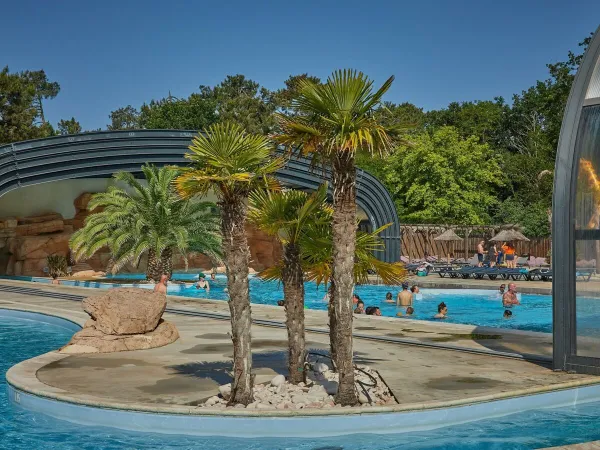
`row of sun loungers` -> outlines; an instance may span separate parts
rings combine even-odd
[[[498,268],[474,267],[470,266],[468,267],[455,268],[451,267],[442,267],[436,270],[440,277],[460,278],[467,279],[471,278],[476,279],[483,279],[486,277],[492,280],[500,279],[507,280],[511,279],[515,281],[520,280],[533,280],[552,281],[552,269],[546,269],[538,268],[529,270],[522,268]],[[577,276],[586,281],[590,279],[594,269],[580,269]]]

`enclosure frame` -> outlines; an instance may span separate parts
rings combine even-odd
[[[573,83],[564,114],[556,157],[552,217],[552,259],[553,281],[553,369],[600,375],[600,358],[577,356],[576,303],[576,256],[575,252],[577,239],[600,239],[600,230],[581,231],[576,236],[575,225],[575,205],[579,159],[577,148],[577,141],[583,108],[600,105],[600,96],[586,99],[586,95],[594,74],[594,70],[600,63],[600,26],[593,37],[586,51]]]

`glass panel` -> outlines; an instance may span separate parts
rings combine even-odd
[[[576,192],[575,234],[576,318],[576,335],[577,355],[581,356],[600,357],[600,276],[595,274],[600,271],[600,106],[584,108],[577,139],[577,153],[579,157],[579,162]]]

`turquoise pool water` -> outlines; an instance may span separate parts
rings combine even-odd
[[[4,394],[0,398],[0,450],[55,449],[59,450],[90,449],[116,450],[127,449],[148,449],[259,450],[344,450],[449,449],[485,450],[490,449],[530,449],[583,442],[600,439],[600,430],[597,425],[597,419],[600,414],[600,403],[592,403],[570,408],[530,411],[500,418],[434,430],[391,435],[366,434],[341,437],[310,439],[239,439],[215,437],[200,437],[127,432],[108,428],[81,426],[21,410],[8,402]],[[27,320],[3,317],[0,309],[0,389],[5,391],[5,372],[12,365],[60,346],[68,340],[72,332],[60,327]]]
[[[440,289],[422,289],[421,294],[414,302],[415,314],[410,318],[420,320],[432,320],[437,311],[437,305],[443,301],[448,305],[449,314],[445,322],[552,333],[552,298],[548,295],[522,294],[521,299],[522,305],[512,308],[513,316],[509,319],[503,319],[503,309],[499,292],[492,290]],[[209,280],[211,287],[210,293],[195,288],[193,284],[198,274],[184,273],[175,275],[175,279],[182,283],[170,283],[168,290],[169,294],[198,298],[207,298],[228,300],[225,275],[218,275],[216,280]],[[395,317],[399,311],[404,313],[405,308],[398,308],[393,304],[385,303],[386,292],[392,292],[394,299],[401,287],[391,286],[359,285],[355,290],[367,306],[379,306],[384,316]],[[597,318],[600,313],[600,302],[594,299],[578,298],[578,328],[582,334],[595,335],[600,332],[597,323]],[[283,298],[282,286],[276,282],[266,282],[254,277],[250,277],[250,294],[252,303],[274,305]],[[305,283],[306,308],[313,309],[326,310],[327,304],[323,299],[325,292],[324,286],[318,287],[313,283]],[[139,287],[153,287],[142,283],[145,275],[139,274],[116,275],[110,283],[94,282],[63,282],[80,286],[106,288],[118,286],[118,281],[130,282],[140,281]],[[39,278],[34,280],[48,280]]]

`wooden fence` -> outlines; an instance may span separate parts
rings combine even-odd
[[[482,240],[486,242],[485,246],[486,250],[489,243],[489,239],[508,226],[451,226],[427,225],[401,225],[401,245],[402,255],[411,259],[421,259],[427,256],[436,256],[442,259],[453,253],[455,258],[472,258],[476,252],[478,243]],[[551,248],[551,238],[531,238],[529,242],[515,242],[517,255],[530,255],[538,257],[547,257]],[[462,241],[448,242],[435,241],[435,238],[449,228],[452,228],[458,236],[464,239]]]

